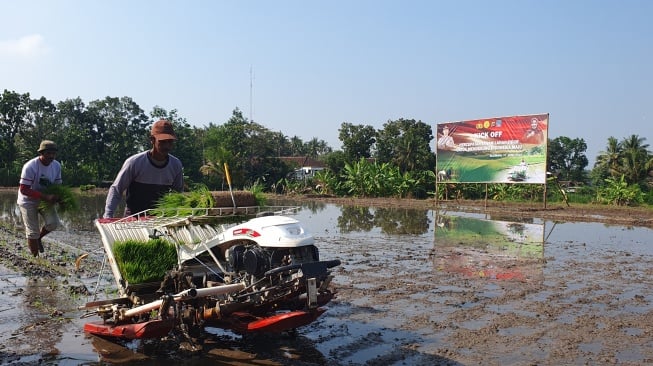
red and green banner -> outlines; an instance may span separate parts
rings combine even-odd
[[[437,124],[436,152],[437,180],[441,182],[478,183],[531,183],[544,184],[546,180],[547,141],[549,118],[548,114],[537,114],[441,123]]]

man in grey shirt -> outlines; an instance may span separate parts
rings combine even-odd
[[[126,159],[109,190],[107,198],[103,218],[113,218],[115,210],[122,199],[123,194],[126,194],[126,200],[125,217],[154,207],[158,199],[172,190],[180,192],[183,190],[183,167],[181,161],[170,153],[177,138],[174,132],[171,122],[162,119],[154,123],[151,130],[150,140],[152,144],[152,149],[133,155]]]

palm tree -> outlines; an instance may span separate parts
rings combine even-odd
[[[304,144],[303,140],[299,137],[295,135],[291,138],[290,139],[290,147],[292,156],[301,156],[305,155]]]
[[[621,175],[621,164],[620,160],[622,153],[622,145],[616,138],[612,136],[608,138],[608,143],[605,151],[601,151],[597,157],[597,160],[595,164],[595,168],[597,168],[607,173],[607,175],[602,178],[613,177],[617,177]]]
[[[226,163],[233,165],[239,158],[238,154],[234,155],[223,146],[219,146],[216,148],[211,150],[210,155],[207,159],[206,163],[199,168],[201,174],[207,177],[213,177],[220,182],[221,188],[223,190],[227,175],[224,165]]]
[[[647,164],[650,158],[650,153],[648,149],[649,145],[645,143],[646,138],[633,134],[621,143],[622,147],[621,161],[623,172],[628,183],[632,184],[636,184],[645,180],[648,172],[647,168]]]
[[[415,136],[411,134],[407,134],[401,139],[400,139],[395,147],[395,157],[393,160],[400,169],[401,172],[411,171],[415,170],[415,165],[417,161],[417,154],[418,144],[415,140]]]
[[[648,176],[653,177],[653,155],[650,155],[646,167]]]
[[[207,177],[212,177],[216,178],[216,181],[220,182],[221,185],[220,189],[224,189],[224,182],[226,178],[226,172],[223,163],[217,162],[213,162],[209,161],[200,167],[200,173]]]
[[[303,150],[307,156],[313,158],[317,158],[322,155],[324,155],[331,152],[332,150],[325,141],[315,137],[303,144]]]
[[[208,176],[213,176],[222,177],[226,176],[224,168],[222,163],[216,162],[208,162],[206,163],[200,167],[200,171],[203,175]]]

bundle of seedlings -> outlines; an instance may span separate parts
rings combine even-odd
[[[47,209],[53,205],[56,207],[57,211],[61,213],[66,212],[75,212],[79,210],[79,205],[78,198],[70,187],[64,185],[56,184],[51,184],[41,191],[42,194],[52,194],[58,196],[59,200],[55,203],[51,203],[44,200],[40,200],[39,207],[41,209]]]
[[[175,245],[161,238],[150,239],[146,242],[135,240],[130,240],[115,242],[113,248],[113,253],[120,271],[127,283],[136,284],[160,281],[163,279],[167,271],[175,268],[178,259]]]
[[[171,216],[178,215],[182,216],[195,214],[193,208],[208,208],[213,207],[214,201],[211,192],[204,188],[197,188],[188,192],[170,192],[161,197],[158,201],[154,210],[154,215],[159,216]]]
[[[259,206],[265,200],[257,197],[256,193],[251,191],[209,191],[205,186],[200,186],[191,191],[182,193],[178,192],[171,192],[166,194],[159,199],[156,206],[152,211],[153,215],[161,217],[186,216],[193,216],[192,221],[207,221],[212,222],[217,220],[222,223],[236,222],[242,219],[243,210],[238,209]],[[259,197],[265,197],[261,193]]]

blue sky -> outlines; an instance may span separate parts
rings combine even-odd
[[[316,136],[339,150],[338,130],[342,122],[370,125],[380,130],[388,120],[413,119],[432,124],[472,119],[529,114],[550,113],[549,137],[584,138],[588,145],[587,154],[591,164],[612,135],[620,140],[633,134],[645,137],[653,150],[653,21],[653,0],[533,0],[387,1],[383,0],[319,1],[143,1],[4,0],[0,2],[0,88],[49,99],[54,102],[79,97],[86,103],[107,97],[131,97],[148,114],[155,105],[176,111],[192,125],[223,124],[238,107],[246,117],[290,137],[297,135],[306,141]]]

